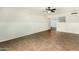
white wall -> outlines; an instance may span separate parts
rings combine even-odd
[[[57,24],[57,31],[61,32],[65,32],[72,33],[79,34],[79,23],[68,23],[60,22],[58,23]]]
[[[76,23],[79,23],[79,14],[74,14],[72,15],[70,14],[66,16],[66,22],[74,23],[78,22]]]
[[[48,30],[49,29],[48,24],[48,20],[43,14],[37,13],[34,11],[30,10],[26,8],[1,8],[0,13],[0,42],[3,41],[4,41],[12,39],[23,36],[35,33],[42,31]]]
[[[68,23],[71,22],[72,23],[77,22],[78,24],[79,20],[79,12],[78,10],[78,14],[72,14],[74,15],[70,14],[73,12],[63,13],[59,14],[55,14],[54,16],[51,17],[63,17],[63,15],[66,19],[67,24]]]
[[[71,13],[68,13],[64,14],[60,14],[59,18],[61,16],[65,16],[66,18],[66,22],[61,22],[57,23],[57,31],[61,32],[65,32],[72,33],[79,34],[79,13],[77,14],[71,15]],[[58,18],[58,15],[57,16]]]

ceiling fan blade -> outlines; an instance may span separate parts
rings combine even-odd
[[[55,10],[57,9],[53,9],[51,10]]]
[[[51,12],[56,12],[53,10],[51,10]]]

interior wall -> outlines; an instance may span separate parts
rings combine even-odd
[[[79,20],[79,14],[72,14],[74,15],[70,14],[66,16],[66,22],[72,22],[73,23],[77,22],[78,24]]]
[[[79,23],[77,22],[79,22],[79,12],[77,12],[78,14],[73,14],[72,16],[72,12],[70,12],[66,13],[56,14],[52,17],[63,17],[64,16],[65,17],[65,21],[69,23],[70,22],[74,23],[75,22]]]
[[[29,10],[26,8],[1,8],[0,13],[0,43],[1,41],[5,41],[11,39],[12,39],[23,36],[35,33],[47,30],[49,29],[48,23],[48,19],[42,14],[38,13],[35,13],[35,11]]]
[[[57,29],[56,30],[60,32],[65,32],[72,33],[79,34],[79,13],[77,14],[73,14],[73,15],[70,13],[66,13],[64,14],[60,14],[55,16],[58,17],[65,16],[66,20],[65,18],[65,22],[58,22],[57,25]]]

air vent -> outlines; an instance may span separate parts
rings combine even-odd
[[[73,14],[71,15],[77,14],[79,13],[75,12],[70,14]]]

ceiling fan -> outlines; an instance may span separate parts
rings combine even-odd
[[[55,13],[56,9],[51,7],[47,7],[45,10],[45,12],[50,13],[51,12]]]

